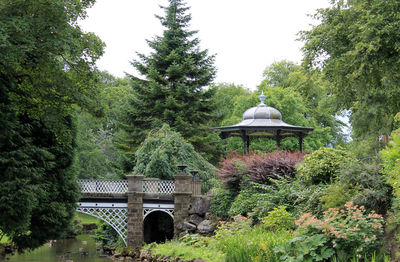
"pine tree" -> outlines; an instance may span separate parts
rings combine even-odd
[[[162,123],[166,123],[181,134],[186,139],[194,145],[195,149],[201,152],[210,152],[216,150],[207,142],[211,133],[207,124],[213,117],[214,106],[211,98],[215,92],[213,88],[205,89],[212,81],[216,72],[213,55],[208,55],[208,50],[199,50],[199,39],[194,37],[197,31],[188,30],[191,15],[187,14],[188,8],[182,0],[169,0],[169,7],[161,7],[165,12],[165,17],[156,16],[165,29],[162,36],[157,36],[152,40],[147,41],[153,51],[148,55],[138,53],[139,60],[134,60],[132,64],[145,79],[132,76],[132,86],[134,93],[130,100],[127,116],[125,129],[129,141],[125,145],[132,155],[137,148],[144,140],[149,130],[162,126]]]

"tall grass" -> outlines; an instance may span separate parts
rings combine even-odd
[[[350,259],[348,255],[349,254],[344,254],[337,256],[333,257],[332,262],[379,262],[389,262],[390,260],[388,256],[382,251],[377,252],[379,253],[374,252],[372,255],[368,254],[367,254],[362,257],[355,255],[353,255]]]
[[[156,244],[154,243],[144,246],[143,249],[150,249],[154,255],[158,255],[162,257],[170,257],[175,258],[179,257],[184,259],[189,260],[197,258],[200,258],[208,262],[221,262],[225,261],[225,255],[214,247],[213,245],[207,246],[199,246],[197,247],[193,245],[189,245],[177,240],[172,240],[166,242],[162,244]]]
[[[227,234],[223,236],[220,235],[216,243],[216,247],[226,254],[226,262],[235,262],[252,261],[256,262],[267,261],[271,262],[280,261],[278,255],[274,253],[273,249],[278,246],[280,246],[291,240],[293,236],[289,233],[283,230],[274,232],[263,229],[259,227],[253,228],[246,228],[235,234]]]

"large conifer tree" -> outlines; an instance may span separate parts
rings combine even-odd
[[[152,40],[147,41],[153,51],[148,55],[138,53],[139,59],[131,62],[144,79],[132,76],[132,86],[134,93],[130,101],[130,106],[128,110],[125,129],[129,138],[126,150],[133,154],[139,144],[143,142],[149,130],[161,126],[163,122],[168,124],[176,131],[195,146],[196,150],[202,152],[209,152],[213,151],[206,137],[210,135],[209,128],[206,124],[212,119],[213,105],[211,98],[214,93],[214,89],[205,89],[212,81],[215,75],[214,56],[208,54],[208,50],[199,50],[199,39],[193,36],[198,32],[189,30],[189,23],[191,19],[191,15],[187,13],[188,8],[182,0],[169,0],[169,7],[160,7],[165,10],[165,17],[156,16],[165,29],[162,36],[157,36]]]

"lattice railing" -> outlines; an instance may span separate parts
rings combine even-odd
[[[174,193],[175,190],[175,186],[174,181],[167,180],[149,179],[144,179],[143,182],[143,193],[154,194],[170,194]]]
[[[128,189],[128,181],[126,180],[100,180],[82,179],[78,179],[78,184],[80,185],[82,194],[83,193],[102,193],[121,194],[126,193]]]
[[[127,236],[127,208],[100,207],[89,207],[79,206],[77,209],[78,212],[84,213],[98,218],[104,221],[110,225],[120,235],[126,246]]]

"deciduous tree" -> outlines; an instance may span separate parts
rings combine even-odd
[[[77,19],[85,16],[85,9],[93,4],[93,0],[45,0],[41,1],[27,0],[5,0],[0,2],[0,165],[0,229],[20,249],[38,247],[46,241],[60,237],[67,228],[75,210],[75,203],[78,197],[78,189],[73,165],[75,144],[75,127],[71,112],[75,103],[97,112],[94,63],[102,53],[103,44],[95,35],[82,32],[77,23]]]
[[[330,89],[331,95],[335,96],[340,109],[352,110],[350,120],[352,125],[354,138],[361,140],[371,136],[375,142],[380,134],[389,135],[393,127],[393,117],[400,109],[400,75],[399,71],[400,65],[400,51],[398,44],[400,37],[400,2],[395,0],[382,1],[378,0],[362,0],[356,1],[344,0],[333,0],[330,7],[318,10],[314,16],[320,23],[309,30],[301,33],[301,38],[305,43],[303,48],[304,56],[304,64],[309,68],[323,71],[326,77],[331,82]]]

